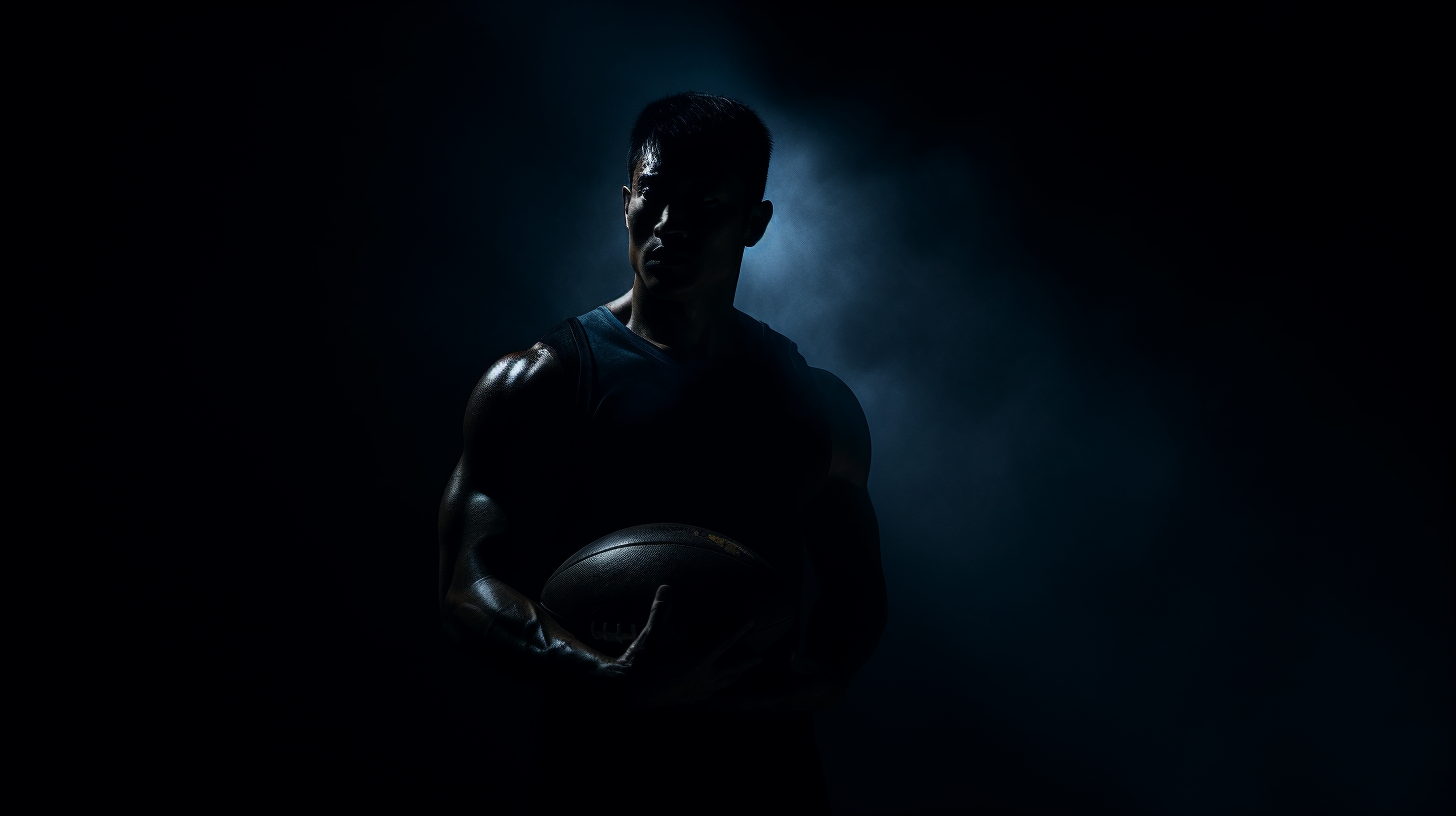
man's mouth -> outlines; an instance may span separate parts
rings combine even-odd
[[[660,245],[648,251],[645,261],[650,264],[673,266],[684,264],[689,260],[688,255]]]

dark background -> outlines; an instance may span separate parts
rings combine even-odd
[[[777,211],[764,242],[746,253],[738,306],[796,340],[810,364],[834,370],[861,398],[875,442],[870,488],[879,512],[891,613],[884,640],[841,706],[816,720],[832,801],[845,814],[947,806],[972,812],[1261,813],[1447,813],[1452,805],[1450,41],[1443,18],[1386,10],[1031,10],[959,16],[908,6],[814,16],[756,4],[677,6],[357,5],[129,11],[67,24],[114,55],[89,85],[103,122],[136,134],[130,153],[98,156],[136,188],[154,166],[163,213],[191,307],[155,341],[178,369],[207,356],[206,388],[228,411],[192,410],[189,445],[224,438],[221,476],[201,467],[200,519],[226,506],[256,614],[242,614],[249,669],[278,750],[391,778],[458,747],[455,711],[511,707],[471,684],[443,657],[436,615],[435,505],[457,456],[464,399],[489,362],[630,286],[619,200],[629,125],[645,101],[686,88],[722,93],[753,104],[778,138],[767,191]]]

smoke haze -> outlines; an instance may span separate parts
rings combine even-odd
[[[757,109],[777,138],[767,191],[776,213],[762,242],[746,252],[737,306],[796,341],[810,364],[838,374],[862,401],[875,443],[870,488],[880,519],[891,616],[884,640],[840,707],[816,719],[826,774],[839,813],[880,813],[958,801],[993,812],[1276,813],[1316,802],[1326,812],[1416,812],[1451,800],[1449,585],[1428,577],[1450,567],[1448,505],[1428,473],[1381,452],[1418,444],[1380,415],[1357,411],[1326,366],[1346,342],[1317,340],[1336,317],[1292,317],[1282,292],[1305,286],[1247,271],[1268,253],[1160,233],[1162,200],[1137,198],[1112,170],[1079,188],[1037,168],[996,115],[962,129],[842,84],[814,93],[779,76],[824,76],[810,52],[787,70],[768,53],[796,53],[746,19],[709,7],[646,20],[599,5],[520,9],[464,4],[415,13],[379,8],[341,13],[372,37],[362,66],[343,79],[355,107],[343,204],[354,247],[329,305],[340,329],[325,345],[378,388],[364,419],[379,447],[362,494],[393,539],[365,549],[371,573],[391,588],[372,625],[404,654],[434,636],[434,507],[459,451],[460,416],[473,381],[501,354],[528,346],[555,323],[620,295],[631,283],[619,203],[631,120],[646,101],[689,88],[737,97]],[[1207,182],[1188,159],[1152,174],[1175,190]],[[1038,132],[1106,126],[1044,114]],[[1186,228],[1252,236],[1263,226],[1207,225]]]

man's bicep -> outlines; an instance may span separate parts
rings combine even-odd
[[[471,483],[482,492],[498,500],[528,494],[530,485],[542,475],[539,471],[558,454],[571,424],[571,409],[575,400],[563,369],[550,348],[539,343],[530,349],[501,358],[482,376],[469,398],[464,419],[462,464]]]
[[[831,479],[810,504],[806,541],[812,566],[822,582],[846,582],[856,584],[864,580],[874,580],[880,573],[880,541],[877,517],[866,486],[839,479]]]
[[[823,485],[809,506],[808,545],[816,572],[832,577],[839,572],[862,573],[879,569],[879,538],[877,521],[867,488],[871,454],[871,444],[867,420],[856,397],[846,384],[831,372],[810,368],[831,441],[831,460]]]
[[[538,499],[548,463],[557,462],[569,417],[571,395],[564,386],[562,372],[550,349],[539,344],[531,349],[504,357],[491,367],[476,385],[467,404],[463,428],[464,450],[440,503],[441,596],[453,585],[472,582],[488,575],[512,575],[512,556],[512,528],[531,515],[532,502]]]
[[[867,420],[860,404],[850,388],[834,374],[825,370],[811,368],[821,407],[828,427],[831,443],[831,459],[828,476],[831,481],[840,480],[863,486],[867,481],[871,460],[871,442]]]
[[[805,647],[807,655],[819,664],[851,672],[868,658],[877,643],[887,617],[887,598],[880,554],[879,529],[866,486],[831,478],[812,506],[806,545],[819,592],[809,616]]]
[[[498,502],[481,491],[472,479],[466,459],[462,457],[451,478],[441,503],[439,521],[439,533],[441,553],[442,593],[458,578],[467,577],[470,582],[483,576],[482,554],[478,552],[480,545],[493,536],[498,536],[505,532],[506,516]],[[470,576],[456,576],[456,572],[463,567]]]

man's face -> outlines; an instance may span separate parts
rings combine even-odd
[[[738,272],[745,246],[754,243],[763,232],[756,222],[768,220],[753,208],[742,176],[706,166],[678,163],[649,154],[634,171],[630,186],[622,188],[624,213],[629,240],[629,259],[635,271],[652,295],[683,301],[726,282]]]

